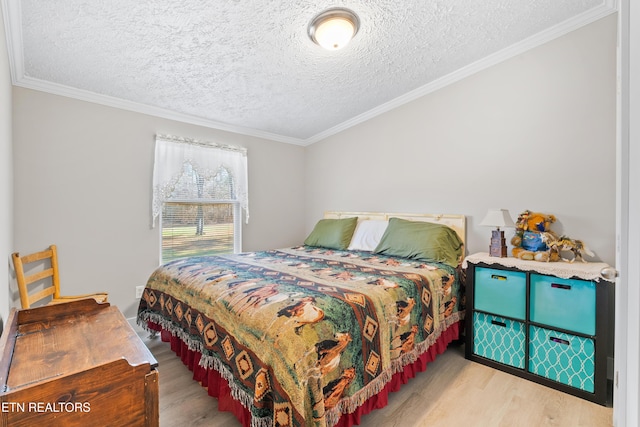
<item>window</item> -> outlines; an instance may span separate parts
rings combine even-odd
[[[242,208],[247,213],[246,150],[233,147],[202,143],[171,137],[156,137],[156,155],[154,167],[154,182],[153,221],[160,217],[161,239],[161,262],[167,262],[181,257],[212,255],[227,253],[236,253],[241,251],[241,222]]]
[[[241,215],[239,204],[236,200],[232,176],[226,168],[221,167],[213,177],[201,176],[188,161],[184,166],[184,170],[170,198],[164,202],[161,213],[162,257],[163,262],[187,256],[211,255],[240,252],[240,232],[234,232],[241,229],[239,220]]]

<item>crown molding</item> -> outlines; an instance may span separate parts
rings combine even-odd
[[[557,38],[577,29],[616,12],[618,8],[617,0],[605,0],[600,6],[493,54],[363,113],[305,139],[291,137],[215,121],[208,119],[122,99],[29,77],[24,75],[24,64],[21,27],[20,28],[21,12],[19,0],[1,0],[9,57],[10,72],[13,84],[17,86],[144,114],[224,131],[285,143],[302,146],[308,146],[438,90],[483,70]]]
[[[21,12],[20,1],[0,0],[0,4],[2,9],[2,16],[4,21],[5,35],[8,54],[8,58],[12,83],[15,85],[20,76],[24,75],[23,41],[20,26]],[[11,1],[11,7],[9,4]]]
[[[148,105],[76,88],[26,76],[24,70],[23,43],[21,28],[21,9],[19,0],[0,0],[4,22],[12,84],[16,86],[112,107],[214,129],[280,142],[297,145],[305,145],[305,140],[215,121],[192,115],[180,113],[167,109]]]
[[[525,52],[562,36],[614,13],[617,12],[617,0],[607,0],[600,6],[566,21],[549,29],[493,54],[416,89],[333,127],[317,134],[305,140],[303,145],[309,145],[322,140],[352,127],[445,87],[492,66],[514,57]]]
[[[118,98],[68,86],[23,76],[13,83],[17,86],[98,104],[157,117],[233,133],[296,145],[305,145],[303,140],[253,129],[228,124],[170,110]]]

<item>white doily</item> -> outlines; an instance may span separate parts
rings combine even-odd
[[[523,271],[533,271],[541,274],[550,275],[562,278],[579,278],[584,280],[595,281],[605,280],[601,274],[602,269],[611,267],[607,264],[602,262],[578,262],[571,263],[562,261],[554,262],[549,262],[527,261],[512,257],[493,257],[486,253],[476,253],[466,257],[463,262],[463,268],[466,268],[468,263],[475,264],[482,263],[490,265],[495,264],[506,267],[516,268]]]

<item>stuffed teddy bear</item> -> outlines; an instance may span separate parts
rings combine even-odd
[[[557,252],[551,252],[541,237],[543,233],[548,233],[557,238],[557,236],[550,228],[551,224],[557,220],[554,215],[524,210],[519,216],[516,222],[516,233],[510,242],[513,246],[512,255],[517,258],[527,260],[532,260],[544,262],[551,261],[558,261],[559,257]]]

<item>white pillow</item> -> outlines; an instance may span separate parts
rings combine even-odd
[[[355,250],[372,251],[376,248],[382,237],[388,225],[388,221],[382,220],[362,220],[357,223],[356,228],[353,234],[348,250]]]

